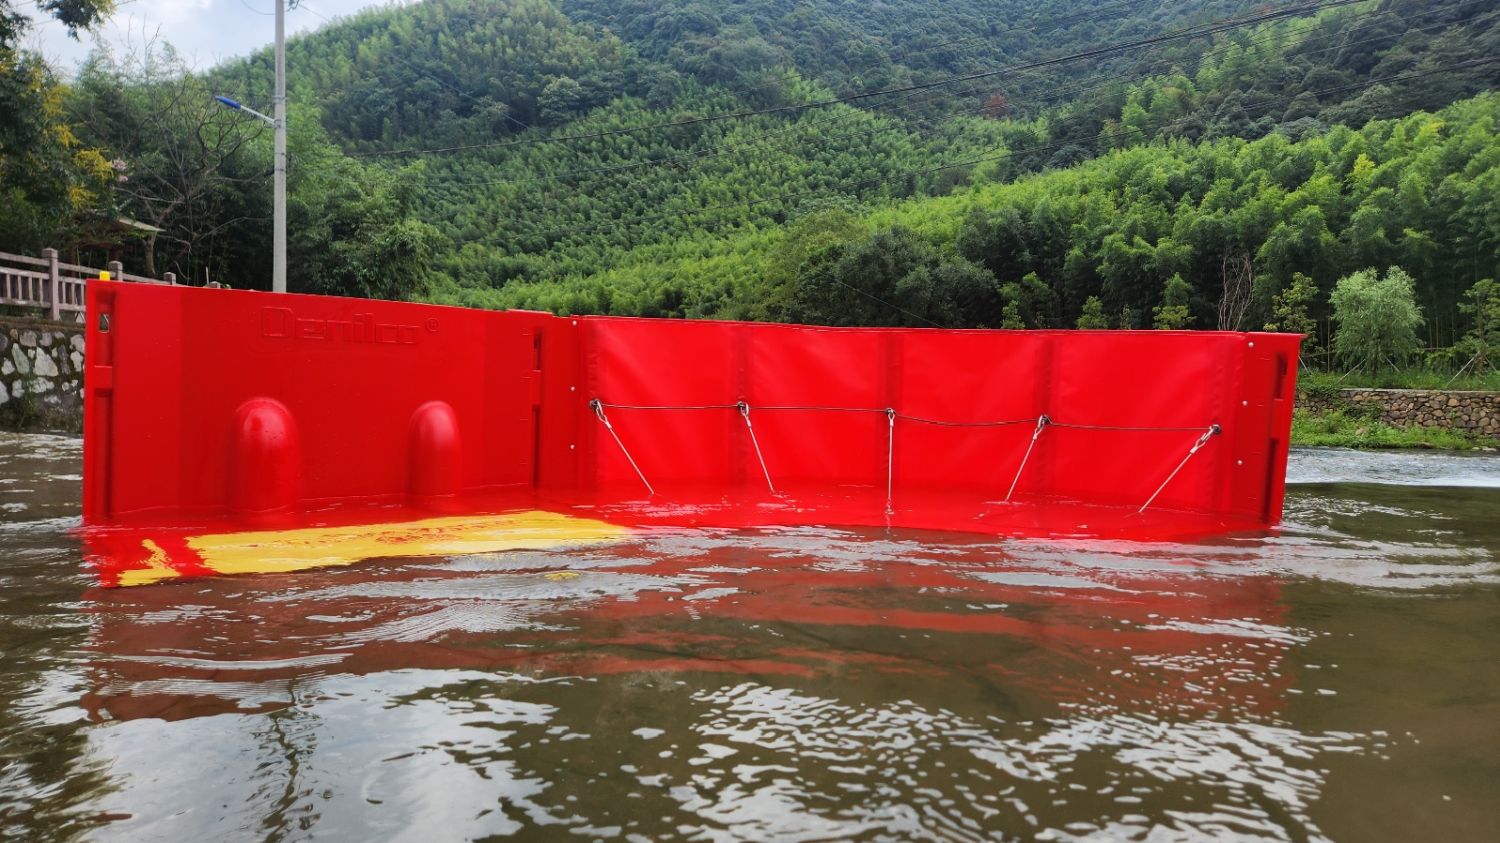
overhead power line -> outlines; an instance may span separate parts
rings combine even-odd
[[[775,106],[595,132],[537,138],[527,138],[421,149],[414,148],[353,153],[360,157],[437,154],[548,143],[557,143],[606,138],[638,132],[671,129],[770,114],[785,113],[859,101],[876,97],[927,90],[970,81],[1112,55],[1155,45],[1211,35],[1281,19],[1299,17],[1319,11],[1369,2],[1373,0],[1323,0],[1269,11],[1247,17],[1226,19],[1176,32],[1118,43],[1050,58],[1021,63],[981,72],[949,77],[944,79],[824,99],[806,103]]]
[[[1488,58],[1459,63],[1425,71],[1396,75],[1363,82],[1331,87],[1312,92],[1315,96],[1354,89],[1367,88],[1390,82],[1406,81],[1447,72],[1500,63],[1500,58]],[[833,275],[831,267],[824,267],[813,276],[813,280],[831,281],[861,296],[935,328],[947,327],[873,293],[852,285]],[[1059,143],[1008,151],[984,160],[995,160],[1017,154],[1058,148],[1063,145]],[[1296,97],[1284,97],[1260,101],[1243,107],[1247,111],[1268,107],[1275,104],[1289,102]],[[914,171],[895,175],[881,180],[887,181],[907,177],[915,172],[928,172],[960,166],[969,166],[975,161],[950,164],[924,171]],[[1202,110],[1153,128],[1159,130],[1203,116]],[[1095,139],[1132,133],[1143,133],[1141,129],[1129,129],[1119,132],[1100,132]],[[743,204],[757,204],[761,201],[774,201],[777,197],[768,197],[767,199]],[[620,220],[621,224],[633,222],[632,220]]]
[[[805,141],[804,133],[819,126],[846,121],[870,112],[856,111],[809,122],[801,122],[742,139],[678,153],[635,161],[589,167],[557,173],[508,178],[439,182],[432,189],[448,191],[502,185],[518,185],[562,181],[590,176],[604,175],[653,166],[674,165],[717,157],[739,150],[782,147]],[[1078,94],[1110,87],[1125,78],[1145,79],[1163,69],[1159,62],[1148,70],[1137,67],[1097,79],[1090,83],[1060,90],[1042,99],[1042,103],[1064,101]],[[1313,22],[1292,30],[1277,30],[1254,37],[1247,42],[1227,42],[1198,55],[1198,61],[1226,52],[1231,48],[1267,43],[1317,29],[1323,23]],[[1386,39],[1387,35],[1355,40],[1316,49],[1298,49],[1286,54],[1286,58],[1314,55]],[[1478,13],[1467,18],[1404,29],[1402,34],[1457,26],[1500,15],[1498,11]],[[1398,14],[1392,10],[1372,10],[1356,15],[1352,20],[1370,18],[1369,22],[1344,30],[1340,35],[1347,35],[1375,26],[1373,21]],[[929,128],[952,118],[984,114],[990,110],[986,105],[935,116],[921,121]],[[819,143],[865,136],[888,130],[889,126],[882,125],[853,132],[818,136]],[[1450,6],[1435,7],[1411,17],[1408,21],[1455,10],[1471,4],[1491,0],[1464,0]],[[904,99],[908,101],[894,107],[899,110],[919,105],[910,98],[927,92],[917,92],[875,107],[888,108]],[[797,136],[778,141],[770,140],[789,135]]]
[[[755,199],[726,203],[694,209],[662,212],[614,219],[590,225],[538,231],[518,231],[520,235],[550,239],[654,221],[671,217],[694,216],[737,208],[747,208],[778,201],[797,201],[819,195],[841,195],[870,186],[1001,160],[1025,153],[1051,151],[1076,143],[1078,138],[1046,144],[1013,149],[935,166],[904,171],[893,174],[843,182],[833,187],[776,194]],[[1429,70],[1389,76],[1349,84],[1302,92],[1292,96],[1270,99],[1240,106],[1245,111],[1257,110],[1279,103],[1289,103],[1298,96],[1310,94],[1316,97],[1344,91],[1367,88],[1382,84],[1408,81],[1429,76],[1500,63],[1500,56],[1461,62]],[[1150,128],[1155,131],[1186,124],[1205,115],[1207,109],[1199,109],[1181,118]],[[1144,134],[1145,129],[1128,128],[1120,130],[1101,132],[1087,138],[1093,140],[1116,138],[1132,134]]]
[[[1099,6],[1086,13],[1078,13],[1053,19],[1046,28],[1035,30],[1035,34],[1049,33],[1074,25],[1113,16],[1116,11],[1146,5],[1158,0],[1116,0],[1116,2]],[[392,58],[415,71],[422,77],[433,81],[459,96],[477,104],[488,105],[486,101],[472,92],[460,88],[454,83],[393,53]],[[726,96],[733,98],[758,90],[779,81],[773,78],[763,78],[755,83],[726,92]],[[1002,35],[1027,29],[1027,25],[1017,25],[962,40],[992,39]],[[340,19],[327,17],[302,2],[300,6],[328,24],[338,24]],[[533,127],[506,113],[504,118],[525,129]],[[347,93],[346,89],[322,89],[322,95]],[[936,46],[900,54],[902,58],[928,51]],[[837,19],[824,15],[821,20],[832,23],[843,23]],[[393,154],[389,151],[375,151],[385,154]],[[377,153],[366,152],[357,154],[368,155]]]
[[[1118,0],[1112,3],[1105,3],[1087,11],[1050,19],[1044,23],[1042,29],[1030,30],[1037,35],[1053,33],[1073,25],[1116,16],[1116,12],[1158,2],[1160,0]],[[1009,33],[1028,30],[1028,24],[1019,24],[963,40],[990,40]],[[729,97],[737,97],[760,89],[774,83],[775,79],[762,79],[756,83],[728,92]],[[888,58],[904,59],[937,48],[935,46],[897,54]],[[821,20],[835,24],[845,22],[822,14]],[[848,63],[844,62],[847,69]]]
[[[477,104],[484,104],[481,100],[469,92],[463,90],[452,83],[433,74],[401,56],[399,52],[387,50],[383,57],[393,58],[403,65],[416,71],[424,77],[437,83],[457,95]],[[507,113],[501,115],[507,120],[525,130],[533,128],[531,125]],[[301,7],[326,23],[331,25],[334,21],[302,2]]]
[[[922,55],[958,45],[986,41],[1005,34],[1027,30],[1029,23],[1010,26],[1001,30],[987,32],[979,35],[972,35],[911,49],[901,49],[894,52],[893,57],[903,60],[913,56]],[[1130,2],[1104,5],[1089,12],[1078,12],[1051,19],[1055,29],[1091,21],[1099,16],[1101,12],[1109,12],[1110,6],[1129,7],[1143,5],[1156,0],[1134,0]]]

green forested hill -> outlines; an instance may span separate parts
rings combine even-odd
[[[1264,4],[1239,0],[1204,0],[1167,4],[1128,0],[954,0],[942,3],[913,0],[855,3],[815,0],[431,0],[413,6],[368,12],[293,43],[291,81],[301,98],[319,103],[323,126],[351,151],[488,142],[535,127],[552,129],[623,98],[639,100],[668,117],[725,105],[700,96],[709,87],[740,109],[808,102],[805,80],[834,95],[845,96],[1003,68],[1285,8],[1318,6],[1311,1]],[[916,102],[901,101],[903,116],[924,118],[977,109],[997,93],[1006,99],[1005,111],[1032,116],[1055,111],[1058,98],[1073,104],[1069,115],[1084,122],[1117,116],[1128,84],[1150,74],[1185,75],[1220,94],[1300,93],[1489,54],[1497,45],[1485,0],[1369,0],[1211,38],[1188,39],[1054,66],[1045,72],[1008,73],[969,84],[945,86]],[[1481,73],[1402,93],[1394,109],[1433,108],[1486,86]],[[215,71],[243,94],[268,94],[268,55]],[[1353,90],[1297,106],[1298,116],[1308,116],[1361,95]],[[1342,122],[1392,115],[1367,99],[1363,113],[1342,112]],[[1058,97],[1059,88],[1089,81],[1118,83]],[[874,110],[892,104],[884,97],[858,102]]]
[[[1493,186],[1493,100],[1485,95],[1500,77],[1500,10],[1492,0],[1323,2],[1002,0],[429,0],[341,19],[289,45],[292,110],[292,285],[294,289],[587,311],[960,324],[1071,324],[1094,297],[1113,323],[1147,324],[1175,277],[1174,303],[1189,289],[1191,324],[1213,327],[1226,266],[1247,262],[1256,283],[1250,321],[1265,317],[1272,295],[1300,271],[1324,290],[1350,269],[1398,261],[1418,278],[1435,342],[1455,331],[1457,292],[1494,271],[1497,243]],[[0,226],[0,247],[21,250],[109,236],[88,221],[118,214],[153,223],[164,232],[134,247],[154,269],[260,287],[269,242],[269,134],[206,101],[210,91],[266,105],[271,77],[268,53],[192,75],[166,50],[148,56],[96,58],[70,86],[44,79],[60,130],[49,142],[79,161],[70,200],[26,216],[28,228]],[[1385,136],[1425,125],[1421,145]],[[876,298],[905,304],[867,309]]]
[[[324,126],[352,150],[485,142],[533,128],[554,128],[622,98],[636,99],[668,115],[722,107],[726,96],[735,110],[806,102],[808,80],[832,95],[848,95],[935,80],[1166,32],[1253,11],[1258,5],[1242,0],[1202,0],[1169,6],[1126,0],[1095,3],[1076,0],[958,0],[942,3],[902,0],[866,4],[807,0],[718,0],[686,2],[503,0],[430,0],[413,6],[367,12],[293,43],[289,65],[293,90],[321,105]],[[926,117],[964,104],[975,106],[1002,89],[1017,101],[1046,94],[1059,78],[1093,78],[1132,66],[1133,56],[1123,55],[1067,66],[1048,76],[1017,76],[976,86],[948,87],[908,109]],[[214,71],[243,93],[268,94],[268,55]],[[1154,52],[1155,59],[1196,56],[1208,43],[1183,42]]]
[[[1500,248],[1500,94],[1486,94],[1437,112],[1371,123],[1359,131],[1341,127],[1296,141],[1278,133],[1253,141],[1229,138],[1195,144],[1179,140],[1115,151],[1090,162],[1005,183],[979,183],[948,196],[891,203],[865,214],[836,209],[815,211],[786,226],[766,226],[727,237],[695,237],[637,250],[608,272],[482,290],[445,290],[443,294],[471,304],[565,311],[790,319],[826,322],[999,327],[1010,301],[1027,327],[1071,326],[1090,297],[1099,297],[1113,325],[1134,314],[1132,327],[1147,327],[1170,278],[1198,279],[1189,303],[1195,325],[1214,326],[1224,257],[1248,257],[1255,265],[1260,321],[1271,294],[1302,273],[1319,282],[1325,295],[1333,280],[1360,267],[1401,265],[1425,281],[1419,300],[1433,317],[1432,343],[1450,341],[1457,300],[1474,281],[1493,273]],[[976,269],[985,273],[982,285],[901,284],[918,270],[930,277],[969,278]],[[867,262],[871,252],[899,256],[881,266]]]

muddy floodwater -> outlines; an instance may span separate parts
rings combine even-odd
[[[673,530],[577,549],[370,562],[345,568],[103,590],[94,585],[77,541],[81,447],[75,439],[0,434],[0,838],[30,841],[447,840],[1165,840],[1188,839],[1497,841],[1500,831],[1500,460],[1493,455],[1296,453],[1283,530],[1198,544],[999,540],[967,535],[861,529]]]

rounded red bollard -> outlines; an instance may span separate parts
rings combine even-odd
[[[247,400],[238,407],[232,421],[229,499],[231,508],[237,515],[257,517],[292,511],[299,500],[301,489],[301,457],[299,436],[294,418],[285,405],[273,399],[258,397]]]
[[[461,445],[458,417],[451,405],[443,401],[429,401],[420,406],[413,414],[409,429],[409,491],[413,504],[431,509],[442,509],[458,495],[461,484]]]

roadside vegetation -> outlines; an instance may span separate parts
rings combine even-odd
[[[1493,438],[1471,436],[1456,430],[1432,427],[1403,427],[1387,424],[1363,414],[1336,410],[1321,413],[1299,408],[1294,413],[1291,438],[1292,446],[1359,448],[1363,449],[1406,448],[1459,450],[1495,450],[1500,443]]]
[[[1500,391],[1500,372],[1491,370],[1481,375],[1467,373],[1456,376],[1450,367],[1434,368],[1426,365],[1396,369],[1386,369],[1371,373],[1356,370],[1351,372],[1328,371],[1316,368],[1303,368],[1298,375],[1299,388],[1327,391],[1348,388],[1484,391]]]
[[[1465,430],[1421,425],[1398,426],[1384,422],[1375,404],[1355,404],[1344,399],[1341,390],[1357,388],[1495,391],[1500,388],[1500,343],[1500,291],[1492,280],[1480,280],[1467,291],[1460,310],[1473,316],[1469,330],[1450,347],[1424,352],[1415,333],[1423,320],[1415,299],[1415,281],[1399,267],[1391,267],[1383,273],[1366,269],[1338,280],[1331,299],[1332,342],[1320,350],[1311,331],[1298,391],[1311,400],[1296,411],[1292,436],[1293,444],[1372,448],[1406,448],[1495,449],[1495,437],[1468,434]],[[1306,331],[1309,323],[1300,282],[1277,299],[1274,311],[1283,324],[1266,327]],[[1307,355],[1321,360],[1322,367],[1306,365]]]

